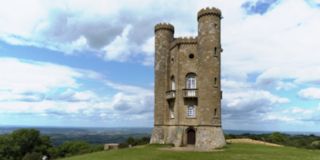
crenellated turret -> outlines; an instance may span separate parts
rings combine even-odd
[[[167,90],[166,86],[167,78],[167,65],[168,57],[170,53],[170,47],[172,40],[173,42],[174,29],[173,25],[166,23],[160,23],[155,26],[155,66],[154,64],[155,72],[155,95],[159,95],[155,97],[155,125],[162,124],[163,124],[163,121],[164,115],[163,115],[166,104],[165,94]]]
[[[215,126],[221,126],[221,99],[220,71],[221,70],[220,63],[220,54],[221,50],[220,37],[220,29],[221,11],[216,8],[208,8],[198,11],[198,51],[199,55],[198,64],[198,69],[199,79],[203,80],[199,85],[199,106],[206,106],[206,109],[210,112],[201,112],[202,116],[201,115],[202,120],[200,120],[204,125],[211,124]],[[213,98],[207,98],[211,96]],[[206,105],[210,104],[210,106]]]
[[[168,106],[166,99],[167,83],[167,73],[168,59],[170,52],[170,47],[172,40],[173,42],[174,29],[173,25],[166,23],[160,23],[155,26],[155,62],[154,67],[155,81],[154,92],[155,96],[154,117],[154,126],[155,126],[151,140],[151,143],[164,143],[164,133],[162,125],[164,124],[165,113],[166,113]]]

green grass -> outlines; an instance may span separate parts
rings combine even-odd
[[[148,145],[143,147],[137,148],[124,149],[98,152],[62,159],[60,160],[320,160],[320,150],[312,150],[300,149],[289,147],[274,147],[262,145],[250,144],[228,144],[222,151],[210,152],[188,152],[174,151],[160,150],[158,149],[165,146],[161,145]]]

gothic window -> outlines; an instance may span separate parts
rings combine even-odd
[[[196,110],[195,105],[189,105],[187,109],[187,116],[190,117],[195,117],[196,115]]]
[[[196,75],[193,73],[189,73],[188,75],[187,73],[186,80],[186,88],[189,89],[196,89]]]

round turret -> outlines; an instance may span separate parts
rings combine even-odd
[[[220,9],[213,7],[209,8],[208,6],[207,8],[201,9],[198,13],[197,20],[199,21],[200,18],[204,16],[216,16],[220,18],[221,18],[221,13]]]
[[[168,23],[160,23],[156,25],[155,26],[155,32],[159,31],[160,30],[167,30],[172,32],[173,35],[174,31],[174,26],[172,24]]]

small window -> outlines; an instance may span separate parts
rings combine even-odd
[[[174,111],[173,104],[171,104],[169,108],[169,112],[170,118],[172,118],[173,120],[174,116]]]
[[[189,54],[189,58],[192,59],[194,58],[194,54],[190,53],[192,54]]]
[[[214,85],[217,85],[217,77],[215,77],[214,80]]]
[[[171,76],[171,90],[176,90],[175,83],[175,81],[174,76]]]
[[[217,30],[218,28],[218,24],[216,23],[215,22],[214,26]]]
[[[171,58],[171,63],[174,63],[174,58]]]
[[[217,116],[217,109],[214,109],[214,116]]]
[[[214,50],[214,56],[217,56],[217,47],[215,47]]]
[[[195,117],[196,116],[196,112],[195,107],[194,105],[189,105],[187,109],[188,109],[187,112],[187,116],[190,117]]]

